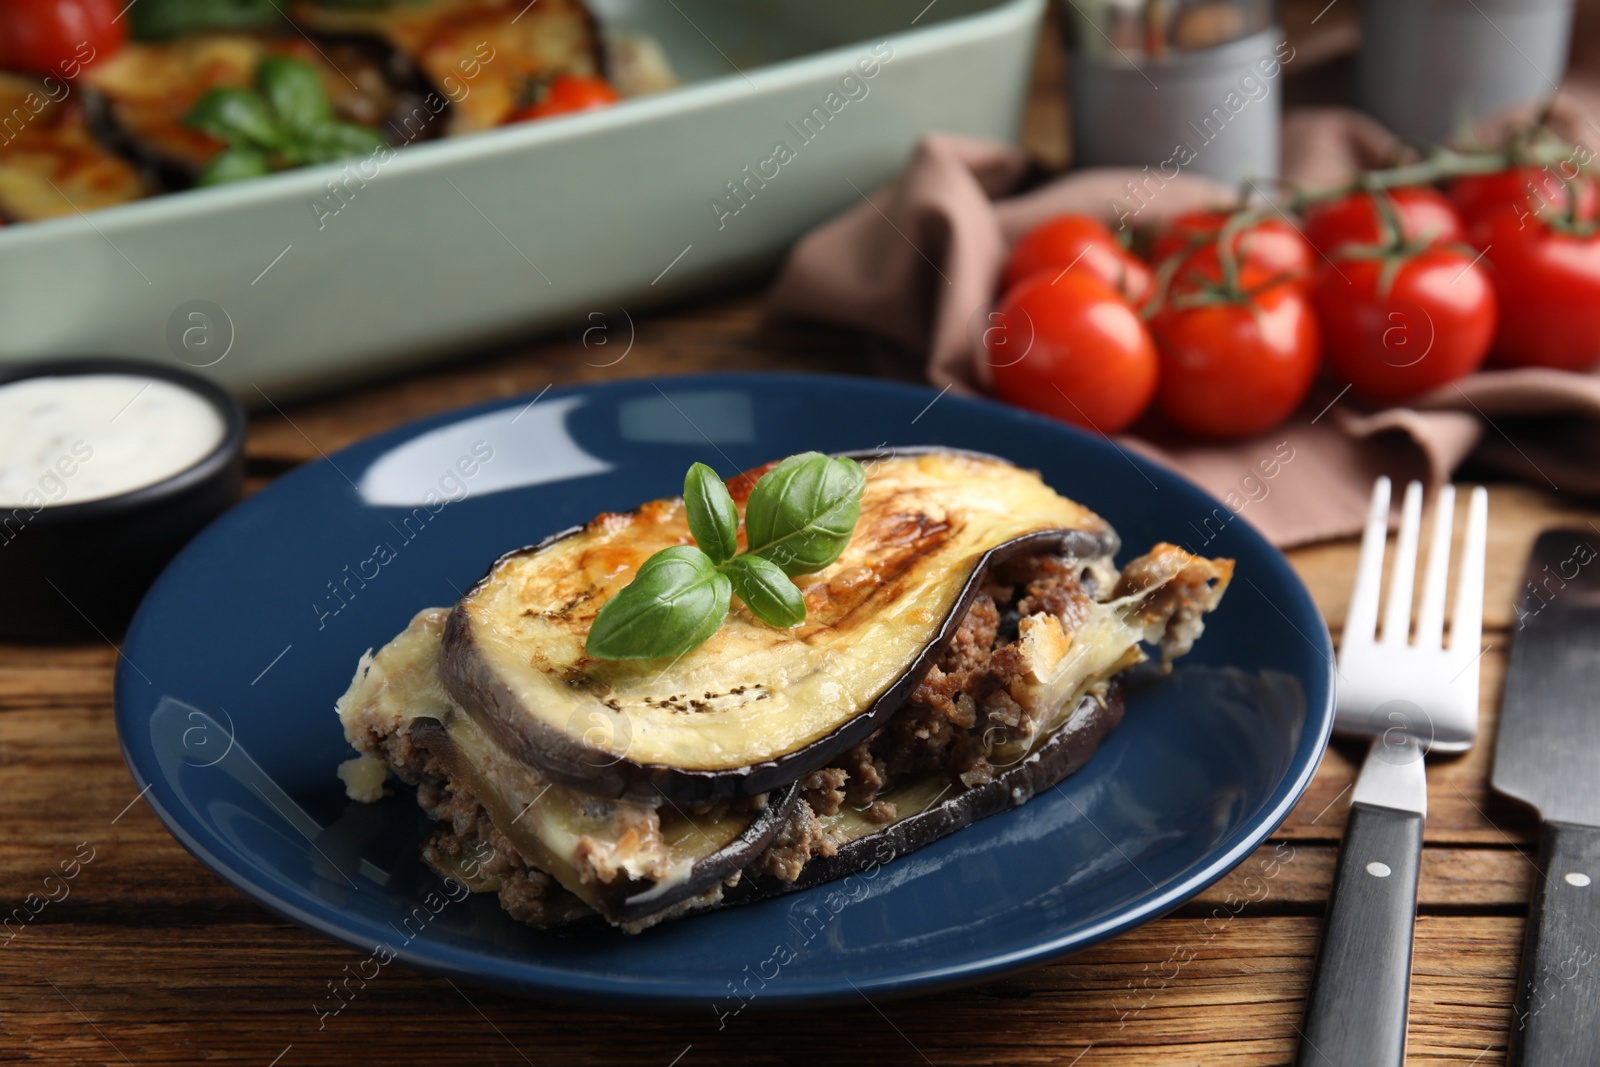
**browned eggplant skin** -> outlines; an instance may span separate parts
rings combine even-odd
[[[1103,701],[1090,694],[1082,698],[1072,717],[1027,757],[988,782],[963,791],[930,808],[841,846],[833,856],[812,858],[792,883],[765,874],[746,878],[724,898],[723,906],[765,899],[857,874],[911,853],[973,823],[1021,805],[1085,766],[1107,735],[1120,724],[1125,711],[1126,685],[1120,678],[1110,682]]]
[[[649,917],[711,889],[755,861],[793,814],[797,804],[801,803],[798,785],[792,785],[769,796],[767,805],[738,837],[705,859],[696,863],[683,881],[642,902],[636,898],[655,889],[655,884],[625,876],[612,882],[593,886],[602,906],[604,918],[613,923],[629,923]],[[453,778],[465,777],[460,764],[461,756],[442,723],[428,716],[412,720],[408,729],[411,742],[432,755]]]
[[[592,752],[557,730],[519,712],[515,697],[474,652],[472,629],[459,603],[447,621],[442,644],[442,677],[448,693],[505,749],[559,783],[590,794],[648,802],[664,798],[677,803],[706,804],[759,795],[793,782],[862,741],[899,709],[956,635],[991,566],[1021,554],[1051,550],[1072,558],[1087,560],[1113,556],[1119,547],[1115,534],[1063,529],[1032,532],[985,551],[932,639],[901,677],[869,706],[832,733],[780,757],[732,770],[701,771],[637,762],[624,757],[597,768]],[[491,578],[502,562],[525,553],[536,552],[585,529],[580,525],[500,557],[463,598],[463,604]],[[998,457],[972,451],[928,446],[896,449],[895,455],[958,454],[1005,463]],[[882,456],[871,452],[837,453],[864,462]]]

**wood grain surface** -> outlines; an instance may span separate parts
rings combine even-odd
[[[840,1064],[1269,1065],[1291,1060],[1339,837],[1361,749],[1336,742],[1307,795],[1263,852],[1173,915],[1054,965],[957,993],[815,1014],[743,1015],[720,1027],[716,1016],[631,1017],[545,1006],[390,967],[335,1017],[320,1021],[312,1006],[358,954],[275,918],[232,891],[185,853],[140,800],[120,757],[111,707],[114,648],[0,646],[0,898],[9,911],[87,844],[92,851],[65,898],[48,904],[0,950],[0,1063],[57,1064],[535,1064]],[[1492,794],[1486,782],[1511,625],[1510,606],[1527,550],[1540,528],[1600,520],[1600,509],[1520,486],[1493,486],[1480,747],[1427,765],[1430,793],[1412,993],[1410,1063],[1485,1067],[1503,1062],[1536,827],[1528,813]],[[259,397],[249,440],[250,488],[373,432],[470,402],[573,382],[718,370],[787,369],[916,377],[917,358],[860,334],[763,323],[755,288],[639,320],[634,348],[614,367],[564,336],[539,339],[408,377],[302,403]],[[1343,619],[1357,546],[1338,542],[1290,554],[1337,634]],[[1035,156],[1051,164],[1065,159],[1054,34],[1046,34],[1026,131]]]

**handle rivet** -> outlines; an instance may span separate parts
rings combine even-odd
[[[1585,887],[1591,885],[1591,878],[1586,874],[1578,872],[1570,872],[1564,875],[1564,881],[1573,886],[1578,887]]]
[[[1369,874],[1379,878],[1388,877],[1392,872],[1389,866],[1379,861],[1373,861],[1366,865],[1366,870]]]

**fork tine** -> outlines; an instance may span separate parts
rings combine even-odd
[[[1469,657],[1476,657],[1481,643],[1486,549],[1487,493],[1483,487],[1476,487],[1470,497],[1469,514],[1455,604],[1451,625],[1450,651]]]
[[[1421,500],[1421,483],[1413,480],[1408,484],[1402,507],[1401,523],[1391,577],[1381,640],[1384,645],[1405,645],[1409,641],[1412,598],[1420,528]]]
[[[1435,507],[1433,528],[1427,563],[1416,643],[1419,648],[1441,649],[1446,593],[1446,583],[1451,547],[1451,537],[1454,524],[1455,491],[1453,486],[1445,485],[1439,491]]]
[[[1389,478],[1380,476],[1374,483],[1368,517],[1363,536],[1357,571],[1341,641],[1342,648],[1358,642],[1372,642],[1375,631],[1389,508],[1391,484]]]

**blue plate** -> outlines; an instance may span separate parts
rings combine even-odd
[[[604,1007],[665,1007],[718,1012],[926,991],[984,979],[1059,957],[1164,914],[1240,863],[1280,824],[1312,778],[1332,725],[1331,643],[1317,607],[1284,558],[1220,504],[1183,480],[1101,439],[994,404],[871,380],[770,374],[628,381],[495,402],[398,428],[289,473],[218,520],[188,546],[150,591],[128,632],[116,681],[116,721],[130,770],[157,814],[186,849],[242,892],[280,915],[368,953],[471,982]],[[1085,768],[1039,798],[861,875],[787,897],[692,918],[629,937],[606,930],[542,933],[508,919],[491,896],[454,900],[417,855],[426,824],[408,790],[372,806],[347,802],[333,771],[350,753],[332,709],[364,651],[390,640],[422,606],[451,603],[500,553],[596,515],[675,492],[691,461],[708,461],[724,475],[808,448],[829,451],[937,443],[993,453],[1039,470],[1054,487],[1110,519],[1134,553],[1161,539],[1238,560],[1236,581],[1194,651],[1171,676],[1135,686],[1125,719]]]

